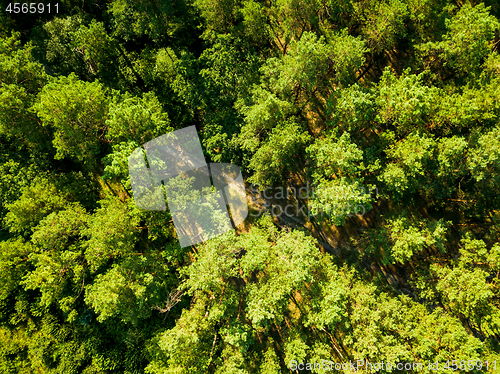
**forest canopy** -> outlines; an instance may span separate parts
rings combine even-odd
[[[317,374],[327,372],[321,362],[423,363],[420,373],[447,373],[452,369],[479,373],[500,371],[500,6],[497,1],[409,0],[119,0],[95,1],[65,0],[59,3],[3,3],[0,18],[0,373],[261,374],[304,372],[290,363],[310,363]],[[246,183],[249,215],[237,229],[196,245],[181,248],[171,212],[139,209],[134,200],[127,160],[136,148],[158,136],[191,126],[197,128],[206,161],[239,165]],[[394,372],[386,367],[362,368],[356,372]]]

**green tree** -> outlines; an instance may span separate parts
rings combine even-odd
[[[95,163],[95,158],[101,151],[102,147],[108,143],[105,137],[106,126],[105,122],[108,114],[110,98],[106,94],[106,88],[98,82],[89,83],[81,81],[73,74],[67,77],[62,77],[44,86],[38,97],[34,108],[37,114],[42,120],[45,126],[52,126],[54,130],[54,145],[57,151],[56,158],[70,157],[86,164]]]
[[[447,20],[446,25],[448,31],[443,36],[443,40],[436,42],[430,42],[419,46],[423,53],[432,56],[438,56],[441,60],[444,67],[449,67],[455,71],[460,75],[466,75],[472,73],[477,72],[484,60],[490,52],[495,30],[500,26],[498,19],[494,16],[490,14],[490,8],[481,3],[475,6],[468,2],[463,5],[451,19]]]

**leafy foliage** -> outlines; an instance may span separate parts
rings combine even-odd
[[[182,373],[273,374],[291,371],[292,360],[313,365],[311,372],[324,373],[323,359],[339,364],[351,361],[423,363],[422,373],[446,373],[445,361],[500,361],[499,275],[500,271],[500,102],[499,7],[495,2],[436,0],[276,0],[215,0],[173,1],[114,0],[91,2],[76,1],[59,3],[59,13],[0,13],[0,373]],[[145,211],[135,205],[127,163],[133,150],[160,135],[195,125],[207,161],[240,165],[245,182],[259,184],[259,188],[247,188],[250,215],[239,228],[196,245],[181,249],[170,211]],[[160,187],[182,207],[212,189],[193,190],[192,178],[180,175]],[[207,198],[202,207],[216,229],[227,223],[215,199]],[[439,361],[438,371],[427,365]]]

